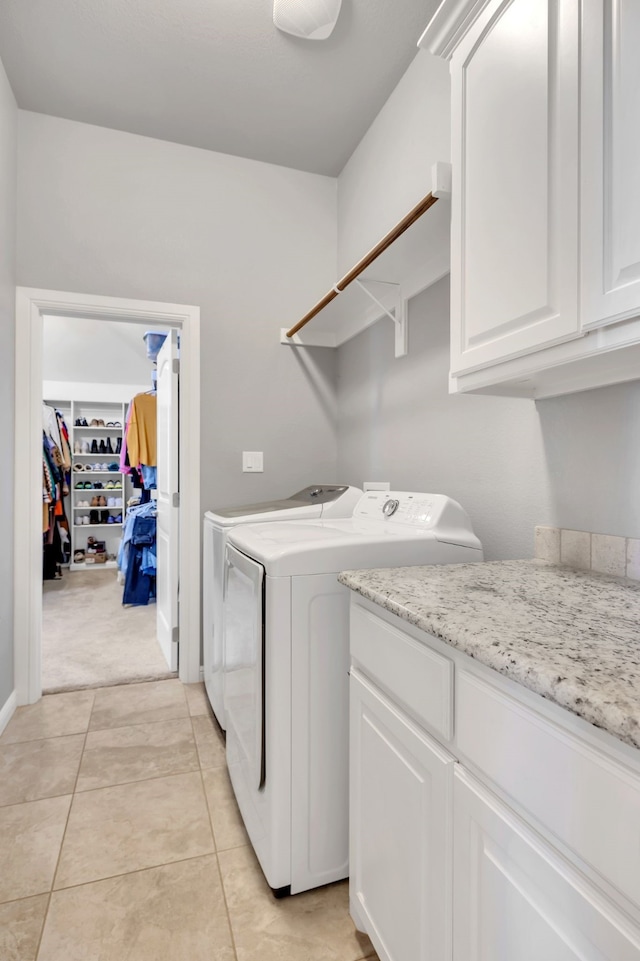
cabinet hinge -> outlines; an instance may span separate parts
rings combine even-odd
[[[181,507],[180,506],[180,492],[176,492],[172,494],[172,507],[177,508]]]

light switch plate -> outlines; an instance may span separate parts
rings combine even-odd
[[[243,451],[242,456],[242,468],[243,472],[263,472],[263,451]]]

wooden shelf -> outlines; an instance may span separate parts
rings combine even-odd
[[[447,274],[450,268],[450,207],[448,203],[435,203],[437,198],[450,198],[450,164],[437,163],[432,172],[432,191],[370,251],[293,327],[281,330],[280,343],[296,346],[338,347],[383,317],[390,316],[402,330],[396,338],[396,357],[406,353],[406,305],[409,300]]]

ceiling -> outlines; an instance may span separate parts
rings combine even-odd
[[[332,176],[337,175],[417,52],[416,43],[437,5],[436,0],[343,0],[340,16],[331,37],[323,41],[302,40],[278,31],[272,23],[272,0],[2,0],[0,7],[0,54],[20,108]]]

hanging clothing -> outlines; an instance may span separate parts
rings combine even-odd
[[[69,524],[65,514],[64,498],[69,492],[71,461],[71,454],[68,429],[61,412],[43,404],[42,411],[42,487],[43,579],[52,579],[61,575],[60,565],[68,560],[70,540],[69,533]]]
[[[130,465],[136,468],[140,465],[157,466],[157,397],[153,394],[138,394],[133,398],[126,438],[126,445],[128,450]]]
[[[123,605],[147,605],[156,595],[155,559],[156,545],[156,504],[150,503],[130,510],[127,516],[118,558],[118,565],[124,576],[125,583],[123,595]]]

